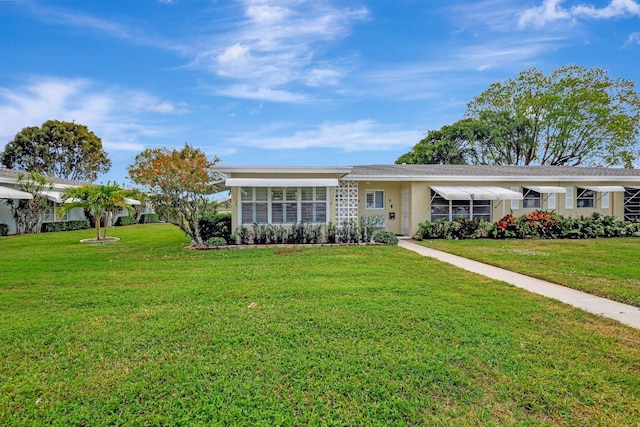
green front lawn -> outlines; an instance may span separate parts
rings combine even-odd
[[[427,246],[483,262],[607,298],[635,306],[640,308],[640,238],[613,238],[609,239],[553,240],[528,239],[496,240],[487,239],[459,241],[433,240],[421,242]]]
[[[182,248],[187,242],[177,229],[166,224],[121,227],[109,233],[122,239],[118,243],[86,245],[77,242],[92,235],[91,231],[0,238],[0,424],[21,425],[447,425],[455,426],[478,425],[636,425],[640,423],[640,331],[420,256],[397,247],[333,247],[192,251]]]

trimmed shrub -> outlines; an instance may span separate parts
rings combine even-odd
[[[398,240],[397,236],[393,233],[389,231],[382,231],[375,233],[373,236],[373,240],[374,242],[386,245],[396,245],[398,244]]]
[[[154,223],[158,223],[159,221],[159,215],[156,213],[148,213],[144,214],[141,214],[139,221],[139,223],[143,224]]]
[[[219,214],[207,215],[200,218],[198,224],[200,231],[200,235],[205,242],[214,237],[220,237],[227,241],[231,241],[232,227],[232,219],[230,213],[221,213]]]
[[[212,237],[206,241],[206,245],[209,247],[215,247],[226,246],[227,244],[227,240],[221,237]]]
[[[43,223],[41,228],[41,232],[54,232],[65,231],[82,230],[90,228],[90,224],[88,219],[83,220],[78,220],[58,222]]]
[[[131,225],[136,223],[136,218],[133,216],[121,216],[119,217],[118,217],[114,225],[115,226],[124,226]]]
[[[0,236],[7,236],[9,231],[9,226],[6,224],[0,223]]]
[[[244,245],[245,245],[249,244],[250,240],[250,232],[248,228],[244,226],[239,226],[236,231],[236,234],[238,238],[239,244]]]

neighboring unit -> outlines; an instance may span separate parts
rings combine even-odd
[[[418,229],[419,224],[427,220],[466,218],[478,218],[493,222],[510,213],[517,216],[537,210],[550,210],[565,216],[590,216],[594,211],[626,220],[640,219],[640,170],[628,169],[537,166],[442,165],[369,165],[345,167],[312,167],[216,166],[214,170],[224,177],[226,187],[231,189],[231,209],[234,229],[241,225],[310,223],[323,224],[330,222],[340,226],[345,220],[359,221],[364,217],[374,217],[380,226],[398,235],[413,235]]]
[[[86,217],[82,208],[75,208],[61,217],[57,217],[56,210],[59,205],[64,202],[62,197],[63,193],[67,188],[78,187],[85,183],[76,181],[58,178],[46,177],[52,185],[51,189],[40,193],[48,199],[48,204],[42,220],[43,223],[72,221],[77,220],[84,220]],[[15,234],[16,230],[15,223],[10,209],[6,202],[7,199],[30,199],[34,197],[30,194],[19,190],[18,180],[20,175],[26,175],[26,172],[18,171],[4,168],[0,168],[0,224],[7,224],[9,227],[9,234]],[[133,199],[125,199],[126,203],[137,206],[142,205],[140,201]],[[124,209],[112,221],[114,224],[118,216],[128,216],[128,211]],[[146,207],[142,207],[147,214],[150,210]]]

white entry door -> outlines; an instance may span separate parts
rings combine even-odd
[[[401,215],[401,234],[405,236],[409,234],[410,220],[410,189],[403,189],[401,195],[401,206],[402,210]]]

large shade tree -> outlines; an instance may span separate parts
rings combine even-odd
[[[431,132],[410,151],[399,158],[395,163],[486,164],[511,165],[556,165],[563,166],[594,165],[631,167],[638,154],[638,136],[640,132],[640,99],[633,82],[623,79],[610,79],[605,71],[597,68],[590,69],[577,66],[565,66],[555,70],[548,76],[535,68],[522,72],[514,78],[493,84],[469,103],[464,119]]]
[[[6,146],[0,158],[0,162],[7,168],[32,172],[59,178],[83,181],[94,181],[99,174],[105,173],[111,168],[111,163],[102,147],[102,140],[85,126],[71,122],[48,120],[39,127],[28,127],[21,130]]]
[[[623,166],[630,167],[638,154],[638,136],[640,132],[640,97],[632,80],[610,78],[605,70],[572,65],[560,67],[547,75],[535,68],[521,72],[514,78],[493,84],[469,103],[465,116],[486,122],[493,127],[513,126],[519,130],[511,137],[493,141],[491,146],[475,145],[476,152],[486,150],[486,162],[501,164],[532,164],[573,166],[582,165]]]
[[[201,150],[187,144],[181,149],[158,148],[146,149],[135,157],[134,164],[129,166],[128,171],[131,180],[142,187],[145,192],[149,193],[154,207],[157,212],[172,220],[190,239],[193,245],[200,246],[204,244],[198,224],[202,211],[207,202],[207,195],[216,192],[217,188],[215,184],[216,176],[212,169],[219,158],[210,159]]]

